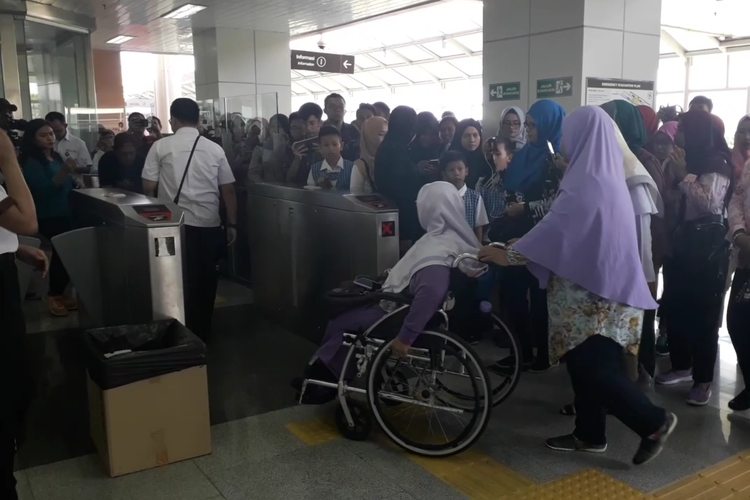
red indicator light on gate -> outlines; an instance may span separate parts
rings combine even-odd
[[[381,223],[381,237],[391,237],[395,236],[395,221],[386,221]]]

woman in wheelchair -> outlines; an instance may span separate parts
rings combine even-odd
[[[454,186],[446,182],[436,182],[423,186],[417,197],[417,208],[420,225],[426,232],[399,261],[389,274],[382,287],[382,292],[409,295],[410,307],[390,348],[396,356],[406,356],[410,347],[443,305],[448,293],[451,271],[455,258],[463,253],[476,255],[478,251],[477,238],[465,220],[463,200]],[[391,301],[382,301],[345,312],[329,322],[322,344],[305,370],[305,378],[337,382],[343,370],[347,370],[346,379],[353,377],[354,365],[345,366],[348,349],[344,344],[344,333],[363,332],[398,306]],[[307,385],[302,402],[309,404],[320,404],[331,400],[337,395],[334,388]],[[476,276],[485,270],[487,266],[474,261],[462,261],[458,268],[468,275]],[[295,379],[292,384],[297,390],[301,390],[303,379]]]

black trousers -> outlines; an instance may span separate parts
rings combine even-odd
[[[702,287],[700,283],[691,281],[693,276],[700,275],[697,270],[682,265],[673,258],[664,267],[665,278],[664,305],[667,324],[667,331],[672,369],[677,370],[693,370],[693,378],[695,383],[712,383],[714,374],[714,369],[718,348],[718,334],[723,306],[723,294],[715,291],[716,286],[708,286]]]
[[[186,326],[194,333],[205,341],[211,332],[212,318],[218,282],[218,277],[216,266],[222,251],[223,239],[223,232],[220,226],[207,228],[185,225],[185,308]]]
[[[514,266],[501,269],[500,284],[503,301],[503,306],[511,329],[516,332],[522,345],[523,361],[531,361],[533,357],[533,347],[537,347],[537,360],[541,363],[549,363],[548,332],[548,314],[546,290],[540,289],[538,281],[528,270],[525,266]]]
[[[0,258],[0,334],[0,499],[17,499],[15,488],[16,483],[13,473],[16,442],[20,442],[23,433],[23,419],[31,397],[32,386],[25,348],[25,323],[22,311],[18,273],[13,254],[2,254]]]
[[[664,423],[666,415],[664,410],[654,405],[627,376],[622,362],[623,348],[616,342],[606,337],[594,335],[566,354],[565,360],[575,394],[576,422],[575,437],[589,444],[600,445],[606,443],[606,416],[607,410],[637,434],[642,437],[646,437],[659,430]]]
[[[744,378],[746,387],[748,387],[748,377],[750,377],[750,301],[737,301],[738,295],[744,286],[750,279],[750,270],[744,269],[739,269],[735,272],[732,284],[731,293],[727,314],[727,327],[737,356],[738,362]]]
[[[655,348],[656,340],[655,322],[656,316],[656,310],[646,310],[644,313],[643,325],[638,357],[639,362],[649,374],[652,378],[654,376],[656,364],[656,352]]]
[[[63,265],[59,256],[53,249],[52,258],[50,263],[49,276],[49,296],[62,296],[70,281],[68,274]],[[39,233],[51,240],[54,237],[69,231],[72,229],[72,223],[70,219],[66,217],[52,217],[48,218],[38,219]]]

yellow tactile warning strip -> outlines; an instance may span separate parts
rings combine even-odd
[[[301,422],[287,424],[286,428],[306,444],[309,445],[315,445],[322,444],[340,438],[341,434],[337,430],[331,421],[323,418],[317,418],[312,420]]]
[[[644,494],[599,471],[589,469],[543,484],[537,484],[480,452],[469,450],[456,456],[436,459],[407,454],[408,458],[467,497],[471,500],[690,500],[731,500],[750,499],[750,450],[726,460],[650,494]],[[321,444],[341,438],[331,418],[316,418],[308,421],[287,424],[287,429],[309,446]],[[391,443],[384,438],[383,443]]]
[[[660,500],[734,500],[750,498],[750,452],[746,452],[723,461],[718,464],[677,482],[654,493],[653,498]]]
[[[429,458],[410,454],[409,458],[429,472],[473,500],[496,500],[510,498],[521,498],[514,495],[533,486],[533,482],[479,452],[470,450],[455,456],[444,458]]]
[[[588,469],[548,483],[534,486],[512,496],[500,498],[518,500],[620,500],[646,499],[644,494],[596,470]]]

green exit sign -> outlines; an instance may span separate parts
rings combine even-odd
[[[559,77],[557,78],[537,80],[536,93],[538,99],[571,96],[573,93],[573,77]]]
[[[521,96],[521,86],[520,82],[511,82],[509,83],[498,83],[489,85],[489,101],[507,101],[520,100]]]

